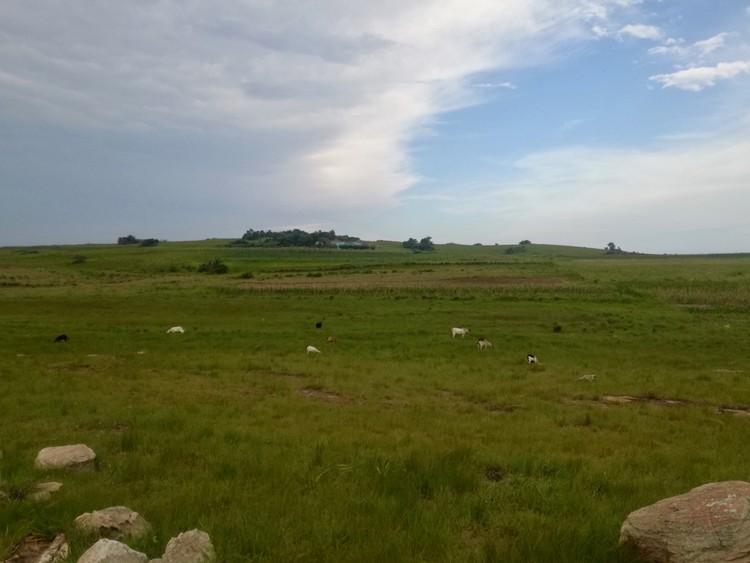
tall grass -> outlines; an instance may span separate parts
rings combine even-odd
[[[164,243],[157,248],[69,247],[0,250],[1,430],[0,489],[10,495],[0,502],[0,552],[6,556],[25,534],[67,532],[76,558],[91,542],[71,527],[76,515],[112,505],[128,505],[154,524],[153,536],[132,544],[154,558],[172,535],[197,527],[209,531],[222,561],[631,561],[617,546],[619,526],[631,510],[709,481],[750,478],[750,466],[741,454],[750,434],[748,419],[719,410],[728,406],[742,413],[750,404],[747,356],[742,353],[750,331],[744,280],[750,271],[748,258],[611,258],[581,248],[559,253],[532,244],[524,256],[504,254],[504,248],[444,246],[434,253],[414,255],[386,242],[365,253],[226,248],[224,240],[197,243]],[[83,441],[98,453],[97,470],[88,474],[40,473],[32,465],[40,448]],[[61,480],[65,487],[44,503],[27,498],[36,481]],[[231,266],[227,276],[200,275],[196,266],[217,257]],[[450,326],[469,326],[470,339],[451,339]],[[495,343],[488,352],[475,349],[479,336]],[[50,339],[63,331],[71,337],[68,344],[52,344]],[[164,331],[179,323],[187,333],[170,336]],[[529,351],[540,357],[541,365],[525,364]],[[594,384],[577,380],[589,372],[598,375]],[[306,355],[307,344],[320,347],[322,355]],[[637,398],[629,403],[609,400],[610,396]]]

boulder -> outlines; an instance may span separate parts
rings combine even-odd
[[[104,538],[99,540],[91,547],[78,559],[77,563],[147,563],[148,559],[147,555],[132,549],[121,542]]]
[[[631,513],[621,527],[620,544],[630,546],[645,561],[657,563],[709,563],[750,561],[750,483],[739,481],[728,481],[703,485],[684,494],[665,499]]]
[[[160,561],[163,563],[210,563],[216,559],[215,551],[209,536],[206,532],[197,529],[182,533],[170,540]]]
[[[43,448],[38,454],[35,461],[35,466],[40,469],[72,469],[79,470],[92,469],[97,455],[87,446],[83,444],[72,445]]]
[[[75,519],[75,526],[85,532],[96,534],[103,538],[121,539],[126,537],[137,538],[148,534],[151,528],[150,524],[137,513],[124,506],[116,506],[101,510],[82,514]]]

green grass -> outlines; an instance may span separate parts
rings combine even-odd
[[[521,253],[508,254],[505,246],[439,245],[436,252],[415,254],[379,240],[374,251],[227,248],[228,241],[212,240],[145,248],[108,245],[0,249],[0,413],[0,489],[11,496],[0,502],[0,555],[7,557],[25,534],[66,532],[76,558],[91,542],[71,527],[76,515],[113,505],[125,505],[142,514],[154,527],[153,536],[132,545],[152,557],[160,556],[169,537],[197,527],[210,533],[221,561],[632,561],[617,545],[620,525],[631,510],[711,481],[750,478],[750,466],[741,453],[750,436],[749,418],[725,413],[720,408],[747,409],[750,404],[746,343],[750,334],[750,257],[605,256],[601,250],[530,245]],[[97,471],[85,474],[39,473],[32,464],[41,447],[85,442],[98,453]],[[64,488],[43,504],[26,498],[32,484],[51,479],[63,481]],[[227,275],[198,274],[198,265],[217,258],[230,266]],[[450,338],[451,326],[468,326],[472,333],[464,340]],[[492,350],[476,350],[479,336],[494,342]],[[49,341],[63,331],[71,337],[66,345]],[[168,336],[165,329],[180,324],[187,333]],[[525,364],[529,351],[540,357],[541,365]],[[594,384],[576,380],[589,372],[598,375]],[[304,353],[308,343],[323,350],[319,356]],[[614,402],[610,396],[639,398],[629,403]]]

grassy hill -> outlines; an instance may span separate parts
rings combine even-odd
[[[75,559],[93,542],[71,526],[77,515],[117,504],[136,510],[154,526],[153,536],[131,544],[151,557],[159,557],[168,538],[198,527],[210,533],[221,561],[634,561],[617,543],[620,525],[630,511],[710,481],[747,479],[750,465],[741,453],[750,438],[750,367],[744,348],[750,334],[750,258],[605,255],[603,250],[542,245],[506,246],[437,245],[436,252],[412,253],[395,242],[373,241],[374,250],[236,248],[217,240],[162,243],[152,248],[111,245],[0,248],[0,413],[0,492],[0,554],[7,558],[24,535],[67,533]],[[86,475],[35,471],[32,460],[42,447],[86,442],[98,454],[97,470]],[[35,482],[63,481],[63,489],[41,504],[28,498]],[[229,268],[225,275],[198,273],[200,265],[217,259]],[[450,338],[453,325],[471,329],[467,339]],[[495,344],[489,351],[476,349],[480,336]],[[49,342],[60,332],[70,335],[69,343]],[[172,325],[185,326],[186,334],[166,334]],[[542,363],[526,365],[526,353],[535,353]],[[306,354],[306,345],[319,347],[321,354]],[[578,378],[595,373],[594,383]]]

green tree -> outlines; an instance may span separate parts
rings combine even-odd
[[[418,245],[418,249],[422,251],[433,251],[434,249],[434,244],[431,239],[432,238],[428,236],[421,239]]]
[[[406,241],[402,242],[402,247],[408,249],[417,249],[419,244],[417,240],[413,238],[410,238]]]

